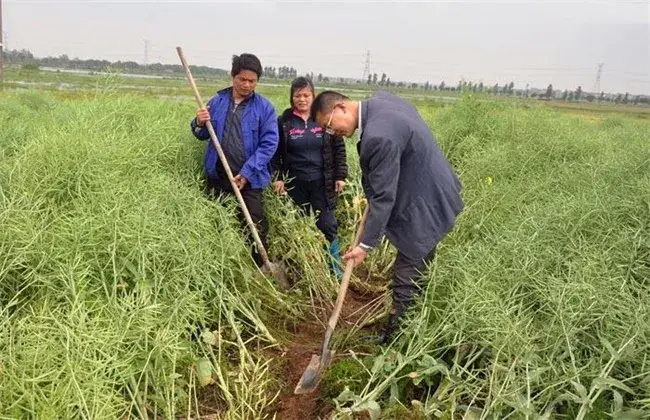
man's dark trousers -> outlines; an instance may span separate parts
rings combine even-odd
[[[263,246],[268,250],[268,243],[267,239],[269,227],[268,222],[264,215],[263,206],[263,189],[252,189],[248,182],[244,188],[240,191],[251,218],[255,224]],[[225,174],[219,178],[206,178],[206,193],[215,195],[222,194],[234,194],[231,184]],[[238,201],[238,216],[244,230],[247,242],[252,248],[251,254],[257,266],[260,267],[264,264],[261,256],[258,251],[242,210]]]
[[[415,260],[398,251],[396,259],[393,266],[393,308],[399,312],[403,313],[413,302],[414,298],[419,294],[421,288],[422,280],[426,274],[425,270],[428,264],[434,259],[436,248],[434,247],[432,251],[424,258]]]
[[[380,344],[388,344],[392,339],[393,335],[402,316],[414,302],[415,298],[419,295],[422,285],[426,283],[426,271],[427,265],[435,258],[436,246],[424,258],[418,259],[413,259],[405,255],[399,251],[393,266],[393,281],[392,285],[393,293],[393,302],[390,316],[388,321],[383,328]]]

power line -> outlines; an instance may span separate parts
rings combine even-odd
[[[372,57],[368,49],[362,57],[364,65],[363,81],[372,76],[372,67],[383,70],[391,80],[430,81],[445,80],[446,84],[456,80],[461,74],[466,80],[481,79],[497,81],[512,81],[519,86],[527,84],[544,86],[560,78],[564,78],[564,83],[553,83],[555,88],[563,84],[589,85],[589,81],[593,82],[593,64],[590,70],[586,67],[566,65],[552,67],[530,63],[492,68],[483,68],[468,63],[421,59],[408,58],[399,60],[400,66],[384,57]],[[299,72],[315,70],[333,77],[356,78],[353,62],[358,62],[359,52],[333,52],[327,54],[327,59],[313,59],[305,56],[284,52],[276,54],[274,49],[256,52],[265,66],[282,65],[290,65],[296,68]],[[147,39],[144,43],[144,58],[142,51],[121,52],[117,49],[100,54],[104,60],[143,60],[146,65],[157,58],[163,64],[163,59],[174,64],[165,53],[173,47],[163,42],[154,43]],[[629,68],[614,65],[613,69],[610,62],[608,69],[608,85],[633,83],[644,85],[641,89],[650,84],[647,74],[641,67]],[[187,53],[204,59],[196,62],[212,67],[229,68],[232,51],[223,48],[205,49],[188,46]],[[61,51],[86,44],[76,41],[65,43],[54,43],[49,45],[50,49]],[[7,33],[4,33],[3,46],[7,52]],[[339,72],[343,69],[347,69],[343,75],[331,75],[333,71]],[[604,63],[597,63],[601,78]],[[597,86],[593,91],[600,92],[601,87]],[[398,73],[408,71],[408,76]]]
[[[506,77],[512,77],[526,71],[540,77],[553,76],[567,76],[574,75],[579,76],[592,74],[593,67],[565,66],[551,67],[526,64],[520,65],[490,69],[493,72],[498,71]],[[407,58],[399,60],[403,67],[412,67],[418,69],[422,73],[462,71],[465,75],[482,75],[484,71],[469,63]],[[257,53],[264,65],[288,64],[286,63],[305,65],[309,62],[313,68],[312,59],[300,55],[284,53],[279,54],[272,50]],[[224,49],[205,49],[189,46],[183,50],[198,56],[215,56],[215,60],[229,66],[233,51]],[[145,40],[147,52],[147,64],[155,56],[161,57],[161,53],[173,51],[173,46],[158,43],[154,44],[149,40]],[[351,64],[354,56],[358,57],[358,53],[331,52],[327,54],[327,62],[338,65]],[[364,65],[369,64],[364,72],[366,77],[370,72],[371,63],[376,67],[395,65],[395,60],[371,58],[369,50],[364,56]],[[647,72],[635,71],[629,68],[616,68],[608,67],[608,75],[616,74],[620,76],[646,76]],[[100,55],[118,58],[121,56],[130,58],[143,57],[142,53],[124,52],[116,50],[107,50]],[[49,47],[64,50],[73,46],[86,46],[88,42],[71,41],[64,44],[52,43]],[[8,44],[6,32],[4,46],[6,52]]]

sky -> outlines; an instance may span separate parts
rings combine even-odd
[[[301,74],[312,72],[335,77],[362,77],[369,51],[371,73],[386,73],[390,80],[455,84],[461,79],[488,85],[514,83],[516,88],[534,87],[544,89],[551,82],[555,89],[575,90],[580,85],[585,92],[594,89],[599,63],[603,63],[600,85],[602,91],[614,93],[650,94],[650,0],[518,1],[342,1],[176,1],[122,0],[104,1],[82,0],[1,0],[3,4],[5,43],[9,49],[29,49],[38,57],[66,54],[71,58],[144,61],[146,39],[149,62],[180,64],[175,47],[181,46],[189,63],[229,69],[232,55],[247,52],[256,54],[264,66],[293,66]]]

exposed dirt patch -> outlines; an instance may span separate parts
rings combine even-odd
[[[212,384],[205,387],[201,387],[197,390],[198,410],[199,411],[201,420],[216,420],[219,416],[227,411],[227,403],[221,399],[221,392],[216,385]]]
[[[283,373],[286,384],[280,395],[277,410],[277,418],[291,420],[325,418],[327,413],[322,411],[325,407],[320,399],[322,382],[314,392],[308,394],[294,395],[294,389],[308,365],[313,354],[317,354],[322,340],[323,328],[320,324],[306,322],[297,326],[296,331],[286,351],[282,356],[284,367]]]
[[[314,354],[319,354],[325,329],[324,324],[330,316],[329,310],[320,322],[315,319],[310,319],[297,325],[293,337],[286,350],[280,357],[284,364],[284,379],[286,384],[279,397],[279,401],[277,405],[277,418],[281,420],[326,419],[333,408],[321,398],[323,383],[321,382],[314,392],[307,394],[295,395],[294,390]],[[363,293],[349,287],[343,306],[336,331],[347,330],[371,314],[372,304],[378,296],[368,293]],[[338,359],[343,356],[338,353],[334,358]]]
[[[326,307],[317,309],[305,319],[289,327],[290,341],[280,349],[263,349],[264,356],[273,359],[274,373],[283,385],[273,406],[268,411],[271,418],[275,415],[277,420],[309,420],[328,419],[333,409],[333,405],[327,399],[322,397],[325,384],[322,380],[314,392],[295,396],[294,390],[314,354],[319,355],[326,326],[335,302],[330,302]],[[348,350],[354,350],[358,355],[362,345],[357,338],[358,331],[373,332],[380,328],[381,322],[375,323],[384,306],[381,290],[368,286],[367,279],[351,281],[334,334],[329,347],[337,350],[332,364],[348,357]],[[199,389],[197,397],[200,419],[214,419],[227,410],[227,404],[220,398],[221,392],[215,384]],[[362,413],[358,418],[366,418]],[[274,395],[277,390],[272,390]]]

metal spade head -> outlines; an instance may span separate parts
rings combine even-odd
[[[291,287],[287,277],[286,268],[283,263],[279,262],[267,262],[269,263],[262,266],[262,271],[264,274],[273,276],[277,283],[282,289],[287,290]]]
[[[330,364],[335,352],[332,350],[327,350],[324,357],[317,355],[312,355],[310,362],[303,374],[293,393],[296,394],[301,394],[313,392],[317,387],[322,377],[325,368]]]

